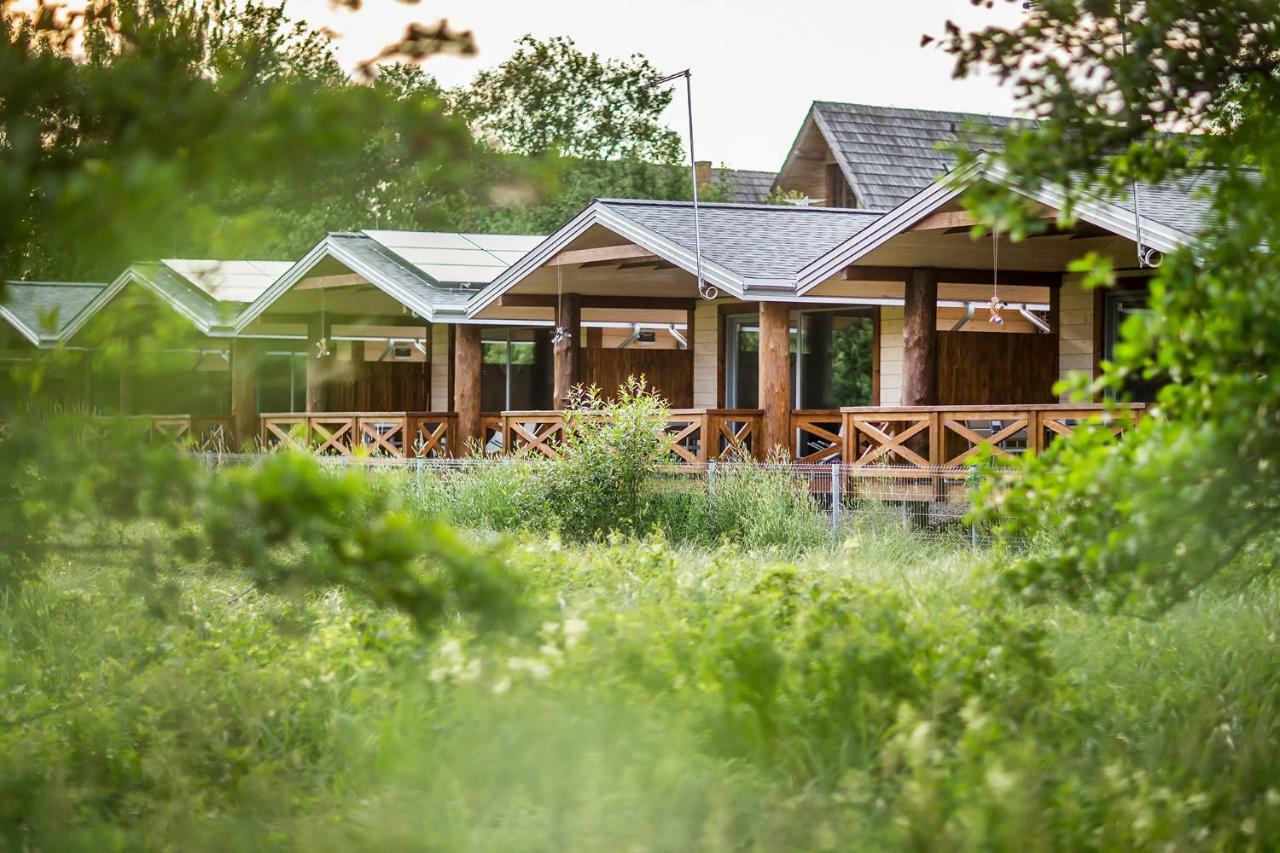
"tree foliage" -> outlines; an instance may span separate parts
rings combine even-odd
[[[655,85],[660,75],[646,58],[636,53],[624,60],[608,59],[579,50],[571,38],[560,36],[541,41],[527,34],[519,40],[514,55],[494,69],[480,72],[471,85],[454,93],[457,107],[486,142],[503,151],[532,157],[555,152],[570,158],[589,160],[634,159],[673,164],[681,159],[679,136],[660,122],[659,115],[673,97],[669,89]]]
[[[1210,220],[1191,246],[1166,257],[1150,281],[1150,309],[1125,321],[1113,363],[1104,363],[1101,378],[1080,377],[1070,386],[1076,394],[1122,396],[1127,376],[1168,377],[1150,416],[1122,442],[1100,441],[1095,433],[1061,444],[1028,466],[1023,483],[989,507],[990,517],[1018,536],[1053,530],[1058,545],[1045,554],[1018,562],[1011,575],[1017,587],[1035,595],[1057,588],[1119,606],[1165,606],[1226,567],[1268,572],[1275,566],[1280,495],[1280,264],[1270,249],[1280,238],[1280,128],[1275,120],[1280,102],[1278,4],[1274,2],[1215,3],[1156,0],[1133,5],[1092,0],[1051,0],[1034,4],[1019,26],[965,33],[951,25],[945,43],[960,76],[989,69],[1014,86],[1021,105],[1041,120],[1037,126],[1013,132],[995,160],[1005,166],[1018,190],[1048,183],[1066,186],[1077,199],[1084,191],[1126,197],[1132,183],[1183,182],[1211,201]],[[968,201],[974,210],[1011,231],[1028,228],[1017,193],[981,186]],[[1114,278],[1110,263],[1091,257],[1079,266],[1104,286]]]

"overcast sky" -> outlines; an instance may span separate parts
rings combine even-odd
[[[697,157],[737,168],[774,170],[778,169],[813,99],[1005,114],[1012,112],[1012,96],[990,79],[953,81],[950,60],[934,47],[920,48],[921,34],[940,34],[948,17],[968,28],[1016,21],[1021,4],[997,0],[994,10],[974,8],[968,0],[651,0],[425,0],[414,6],[390,0],[366,0],[358,13],[330,11],[328,0],[285,0],[291,13],[342,33],[339,56],[349,65],[374,54],[398,35],[410,20],[431,23],[445,17],[455,29],[474,30],[480,54],[472,58],[437,57],[425,66],[447,86],[467,83],[479,68],[497,64],[512,53],[514,40],[527,32],[539,37],[568,34],[583,50],[619,57],[639,51],[665,72],[692,69]],[[671,125],[683,131],[685,119],[682,91],[667,115]]]

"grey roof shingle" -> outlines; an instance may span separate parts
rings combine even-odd
[[[731,203],[754,204],[762,203],[768,195],[777,176],[774,172],[720,168],[714,170],[715,181],[723,190],[725,201]]]
[[[1138,191],[1141,213],[1144,220],[1150,219],[1193,236],[1205,228],[1208,222],[1212,207],[1212,190],[1220,178],[1220,172],[1207,171],[1190,177],[1167,181],[1157,185],[1139,184]],[[1129,211],[1134,211],[1133,196],[1131,191],[1112,199],[1113,203]]]
[[[72,321],[108,285],[97,283],[75,283],[53,282],[10,281],[5,283],[2,306],[11,317],[24,327],[27,332],[42,339],[55,340]]]
[[[744,277],[783,278],[791,276],[807,264],[861,231],[882,215],[876,212],[769,205],[704,204],[700,206],[702,256]],[[600,204],[692,252],[695,245],[692,203],[602,199]]]
[[[937,148],[938,144],[960,139],[979,147],[994,140],[995,134],[983,134],[982,129],[1001,130],[1018,121],[1014,118],[967,113],[911,109],[834,102],[816,101],[812,107],[812,116],[855,193],[859,204],[868,208],[888,210],[902,203],[950,169],[951,159]],[[971,125],[977,133],[967,132]]]

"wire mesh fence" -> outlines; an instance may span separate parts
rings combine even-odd
[[[862,529],[891,527],[923,539],[947,539],[977,546],[989,542],[988,532],[969,518],[973,491],[981,477],[976,467],[854,466],[836,463],[820,464],[735,462],[712,462],[663,466],[653,473],[651,488],[679,492],[726,489],[737,479],[768,472],[770,488],[785,487],[801,500],[792,503],[824,516],[834,537],[843,537]],[[474,474],[501,474],[503,468],[523,469],[560,463],[540,458],[395,458],[376,456],[318,455],[317,460],[336,469],[357,469],[405,476],[407,487],[422,495],[441,483]],[[198,455],[211,470],[228,466],[260,464],[269,455],[207,453]]]

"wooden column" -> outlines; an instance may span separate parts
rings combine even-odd
[[[231,346],[231,410],[233,425],[233,440],[240,449],[250,446],[257,434],[258,419],[256,377],[261,349],[259,341],[247,339],[234,339]]]
[[[761,302],[760,306],[759,361],[759,407],[763,410],[762,431],[756,453],[762,458],[773,452],[779,445],[791,456],[790,424],[791,398],[790,341],[790,311],[787,303]]]
[[[481,383],[482,347],[481,326],[460,324],[454,327],[455,358],[454,367],[454,396],[453,407],[457,417],[457,436],[450,439],[452,451],[457,456],[465,455],[471,445],[481,440]]]
[[[564,294],[557,307],[556,325],[568,332],[554,345],[554,378],[553,405],[555,409],[560,410],[565,408],[571,389],[580,383],[581,309],[581,294]]]
[[[318,314],[308,319],[307,369],[306,374],[306,412],[311,413],[325,411],[325,401],[324,386],[329,368],[336,357],[335,346],[331,338],[331,325],[326,318],[322,319]],[[317,358],[318,351],[317,344],[321,339],[325,340],[332,354],[323,358]]]
[[[906,281],[904,307],[904,339],[902,404],[906,406],[929,406],[938,404],[938,398],[937,271],[932,268],[912,269]]]

